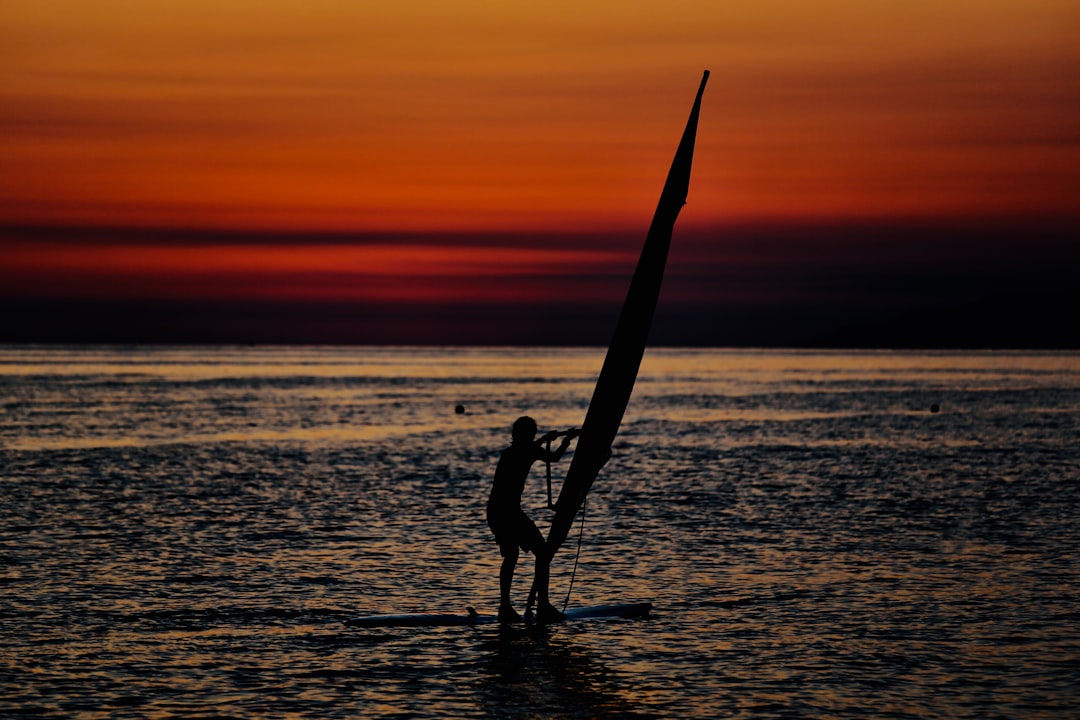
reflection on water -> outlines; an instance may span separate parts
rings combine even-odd
[[[500,628],[479,644],[480,664],[475,684],[477,697],[482,698],[486,714],[493,718],[532,718],[538,715],[556,718],[655,718],[655,714],[641,711],[649,705],[633,691],[633,677],[620,677],[609,667],[590,658],[587,649],[577,646],[573,638],[549,629],[523,631],[516,628]]]
[[[572,604],[650,600],[658,609],[650,620],[580,622],[534,633],[496,627],[358,630],[343,625],[355,613],[494,610],[499,557],[482,518],[487,486],[513,418],[528,411],[546,428],[580,425],[603,353],[595,350],[483,350],[271,348],[0,348],[2,502],[0,533],[0,716],[91,717],[739,717],[1071,717],[1080,700],[1080,602],[1077,579],[1080,503],[1080,358],[1074,354],[653,351],[648,355],[611,462],[591,495]],[[553,591],[565,589],[573,561],[572,541],[556,559]],[[537,473],[525,502],[543,520],[543,473]]]

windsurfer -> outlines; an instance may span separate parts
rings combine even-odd
[[[575,430],[550,432],[535,440],[538,425],[531,417],[523,416],[512,425],[512,444],[501,453],[495,473],[486,511],[488,525],[493,533],[503,558],[500,573],[500,597],[499,620],[503,622],[521,622],[521,617],[512,606],[510,592],[514,573],[519,556],[519,548],[533,553],[536,560],[537,576],[535,584],[541,594],[537,599],[537,618],[542,622],[548,622],[562,618],[562,614],[550,604],[547,592],[551,557],[552,553],[539,529],[521,508],[521,498],[530,469],[535,461],[556,462],[563,457],[572,439],[579,433]],[[561,436],[563,440],[555,450],[545,449],[544,445]]]

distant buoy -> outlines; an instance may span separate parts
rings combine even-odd
[[[931,413],[938,413],[940,409],[939,404],[935,403],[931,405],[930,410]]]
[[[454,412],[459,415],[465,414],[465,407],[461,404],[457,404],[455,407]]]

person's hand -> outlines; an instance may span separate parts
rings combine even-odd
[[[551,442],[553,440],[561,434],[557,431],[550,431],[544,435],[540,438],[540,442],[545,443]]]
[[[567,431],[566,435],[567,441],[571,440],[580,436],[580,429],[574,428]]]

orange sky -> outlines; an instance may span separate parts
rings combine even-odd
[[[1073,214],[1080,181],[1080,7],[1074,0],[850,1],[559,2],[188,0],[122,1],[6,0],[0,10],[0,223],[336,228],[340,230],[645,227],[702,69],[714,72],[704,106],[691,200],[683,220],[696,226],[733,218],[1018,214]]]
[[[566,289],[565,301],[616,302],[651,215],[703,69],[713,72],[704,100],[689,199],[676,229],[697,239],[673,245],[674,266],[700,278],[682,297],[707,295],[708,276],[731,268],[708,244],[720,228],[878,222],[1074,222],[1080,214],[1080,5],[1074,0],[759,0],[739,3],[716,0],[545,2],[293,0],[5,0],[0,7],[0,298],[15,302],[46,299],[221,298],[432,302],[538,300],[547,281]],[[780,267],[795,244],[780,238],[762,257]],[[792,295],[792,289],[743,283],[746,296]],[[268,231],[317,235],[298,244],[259,236]],[[205,231],[241,232],[218,242],[197,236]],[[115,240],[99,229],[139,231]],[[189,233],[161,240],[164,230]]]

